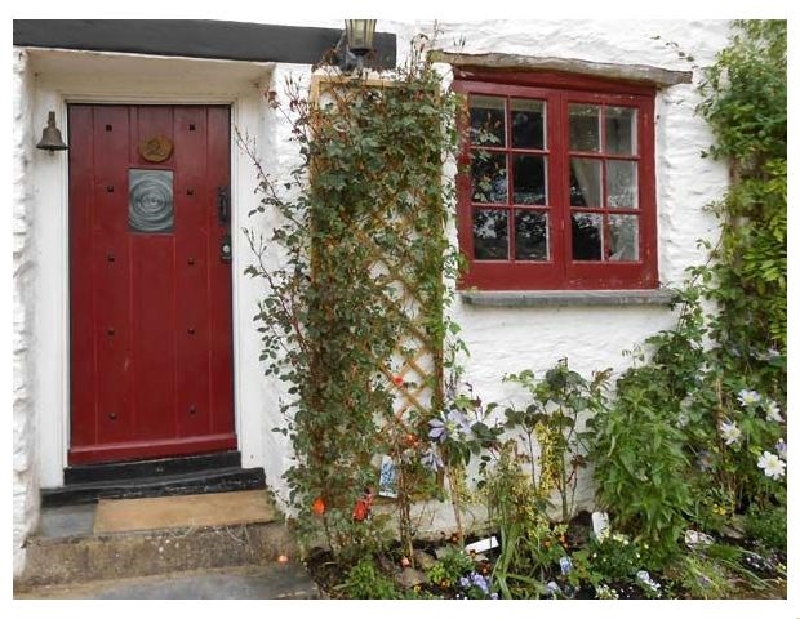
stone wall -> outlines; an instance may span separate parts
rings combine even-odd
[[[13,563],[15,576],[20,574],[24,566],[25,551],[24,546],[25,538],[37,522],[39,505],[38,487],[35,463],[36,454],[33,400],[34,370],[29,360],[29,352],[34,338],[31,329],[33,300],[30,293],[34,275],[33,252],[32,209],[33,205],[30,178],[35,137],[32,130],[31,90],[32,86],[27,64],[27,54],[23,51],[13,50],[13,109],[14,119],[13,142],[13,266],[14,272],[13,305]]]

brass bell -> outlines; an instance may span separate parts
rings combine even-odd
[[[43,131],[43,135],[41,141],[35,146],[39,149],[51,152],[67,150],[68,146],[63,141],[60,130],[56,127],[55,120],[55,115],[54,111],[49,111],[48,116],[48,122],[47,126]]]

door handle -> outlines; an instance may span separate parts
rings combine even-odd
[[[229,223],[230,219],[229,196],[229,186],[219,186],[217,189],[217,198],[218,218],[220,223],[225,224]]]

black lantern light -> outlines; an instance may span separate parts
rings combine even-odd
[[[364,61],[364,56],[373,50],[373,45],[376,21],[376,19],[349,19],[345,20],[346,28],[345,27],[347,51],[356,56],[357,62],[357,70],[359,73],[363,71]]]

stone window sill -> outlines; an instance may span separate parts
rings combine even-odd
[[[478,307],[509,308],[544,307],[583,307],[602,306],[609,307],[632,306],[668,306],[675,300],[676,294],[674,290],[661,289],[657,290],[596,290],[550,291],[481,291],[463,290],[458,292],[463,304]]]

